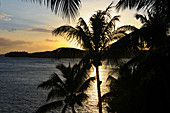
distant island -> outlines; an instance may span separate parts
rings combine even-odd
[[[26,57],[41,58],[82,58],[85,54],[86,52],[82,50],[74,48],[66,48],[62,47],[64,48],[59,48],[55,50],[51,51],[39,52],[32,53],[24,52],[10,52],[6,54],[5,53],[5,57]]]

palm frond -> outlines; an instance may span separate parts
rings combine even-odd
[[[117,40],[118,40],[123,37],[127,35],[127,33],[137,31],[135,30],[139,30],[134,26],[129,25],[126,25],[122,26],[118,28],[112,32],[111,32],[109,36],[108,34],[109,38],[110,41]]]
[[[59,84],[54,80],[54,81],[50,79],[50,80],[45,81],[40,84],[39,84],[37,88],[41,88],[47,90],[54,88],[63,88],[63,85]]]
[[[118,28],[116,28],[118,29],[113,32],[115,32],[128,31],[132,32],[137,30],[139,29],[134,26],[129,25],[125,25],[123,26],[122,26]]]
[[[112,32],[111,37],[109,41],[116,41],[127,35],[125,32],[119,31],[121,32],[117,33]]]
[[[62,72],[62,76],[65,78],[67,78],[67,76],[69,73],[71,69],[70,67],[67,67],[63,64],[59,64],[55,67],[58,69]]]
[[[47,90],[52,88],[56,86],[57,85],[59,85],[57,83],[52,81],[53,80],[48,80],[46,81],[45,81],[38,85],[38,88],[47,89]]]
[[[106,12],[113,7],[114,6],[112,6],[114,2],[112,1],[108,7],[106,8],[105,12]]]
[[[116,97],[117,93],[118,92],[112,91],[109,92],[104,94],[101,99],[102,99],[102,102],[107,102],[105,103],[112,101],[114,101],[112,100]]]
[[[54,73],[51,75],[51,79],[56,82],[58,82],[62,85],[64,86],[65,85],[61,78],[60,78],[58,74]]]
[[[112,6],[114,2],[111,2],[107,8],[103,11],[102,10],[102,15],[106,15],[110,18],[111,18],[110,9],[114,7]]]
[[[92,48],[91,37],[89,33],[87,33],[87,31],[83,28],[81,26],[77,26],[76,28],[78,31],[76,39],[77,44],[81,45],[82,48],[92,50]]]
[[[118,63],[118,59],[124,57],[131,55],[135,52],[138,51],[136,44],[135,46],[135,41],[133,41],[137,38],[133,35],[133,32],[138,30],[135,26],[127,25],[123,26],[122,26],[118,28],[110,34],[110,39],[111,37],[110,41],[117,40],[118,40],[118,41],[112,44],[107,51],[105,56],[109,59],[111,60],[111,58],[113,62]],[[129,32],[129,31],[132,33],[128,34],[125,32]],[[110,55],[112,56],[109,56]]]
[[[67,95],[67,91],[61,87],[59,88],[55,88],[51,89],[51,90],[48,94],[47,100],[45,101],[48,101],[61,98],[65,97]]]
[[[90,41],[89,37],[80,26],[76,26],[76,28],[75,28],[71,26],[62,26],[52,31],[52,34],[56,36],[59,35],[65,36],[64,37],[65,39],[71,42],[77,42],[75,43],[82,45],[80,46],[86,49],[87,48],[92,48],[92,45]]]
[[[88,79],[79,87],[78,92],[85,92],[83,91],[88,90],[86,89],[90,87],[90,83],[96,79],[95,77],[91,77]]]
[[[115,30],[115,22],[118,21],[119,21],[120,16],[118,15],[116,16],[114,16],[107,24],[105,28],[104,32],[108,32],[108,31],[112,32],[112,30]]]
[[[79,16],[79,10],[81,6],[81,0],[23,0],[26,1],[30,1],[34,3],[39,3],[40,5],[43,4],[48,7],[50,6],[52,11],[53,12],[58,15],[64,18],[66,18],[70,21],[72,19],[74,20],[75,19],[78,14]]]
[[[83,81],[86,81],[89,76],[88,72],[87,72],[89,68],[89,64],[80,64],[78,65],[76,70],[77,70],[73,79],[73,82],[75,83],[72,83],[74,91],[77,91],[81,84],[85,82]]]
[[[116,9],[119,11],[122,7],[124,9],[128,8],[132,9],[133,8],[137,8],[137,10],[143,9],[147,9],[151,8],[152,5],[153,7],[153,3],[157,0],[146,0],[148,1],[144,0],[134,0],[136,1],[132,0],[119,0],[119,1],[116,6]]]
[[[71,36],[77,33],[77,29],[75,29],[74,27],[71,26],[62,26],[57,28],[57,29],[55,29],[52,32],[53,35],[57,36],[57,35],[61,35],[64,36],[64,35],[68,35]],[[71,34],[73,34],[71,35]],[[70,35],[69,34],[70,34]]]
[[[133,37],[129,34],[124,37],[120,39],[116,42],[112,44],[105,54],[105,58],[108,59],[109,62],[115,64],[116,62],[116,64],[118,63],[118,59],[125,57],[127,57],[132,56],[138,52],[138,50],[137,46],[134,42],[134,38],[133,40],[134,37]]]
[[[52,102],[42,106],[39,108],[38,109],[36,112],[37,113],[45,113],[52,110],[56,109],[62,106],[63,105],[63,101],[55,101],[53,102]]]
[[[135,15],[136,19],[140,19],[140,20],[142,24],[146,22],[147,22],[147,20],[146,16],[139,14],[137,14]]]
[[[113,76],[109,75],[106,81],[107,81],[108,85],[107,86],[110,91],[111,91],[116,87],[117,79],[116,80]]]
[[[86,34],[87,33],[89,35],[91,35],[89,28],[84,19],[80,17],[78,21],[78,25],[82,27]]]
[[[53,73],[50,78],[49,80],[45,81],[38,85],[38,88],[48,89],[47,90],[52,88],[55,87],[63,87],[64,85],[63,81],[61,80],[59,76],[55,73]]]
[[[81,36],[82,40],[81,38],[82,41],[82,44],[81,44],[84,49],[92,50],[93,46],[92,48],[91,37],[92,35],[87,24],[86,23],[83,18],[80,17],[78,21],[78,25],[77,28],[78,28],[80,33],[79,34],[84,36]]]
[[[84,93],[81,93],[76,96],[76,100],[75,100],[78,105],[82,106],[82,102],[86,101],[88,99],[88,95]]]
[[[106,81],[110,82],[114,82],[117,81],[113,76],[109,75]]]

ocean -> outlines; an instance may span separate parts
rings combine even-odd
[[[46,100],[46,96],[47,98],[48,91],[41,89],[37,89],[38,84],[42,82],[47,80],[53,72],[60,74],[60,72],[54,67],[58,64],[62,64],[69,65],[69,63],[72,65],[79,62],[81,60],[79,59],[61,59],[59,60],[47,58],[18,58],[20,57],[15,58],[0,56],[0,113],[35,113],[38,108],[43,105],[47,103]],[[91,86],[86,93],[90,96],[89,100],[85,102],[83,107],[80,107],[76,106],[75,110],[79,113],[98,113],[97,104],[97,93],[96,82],[93,82]],[[101,69],[99,73],[102,81],[101,90],[102,88],[102,94],[106,93],[108,90],[105,83],[109,72],[111,68],[111,66],[102,65],[99,69]],[[95,71],[91,69],[91,76],[95,76]],[[71,113],[71,109],[67,109],[67,113]],[[56,113],[60,113],[60,109],[59,108],[56,112]],[[106,110],[103,106],[103,111],[106,112]]]

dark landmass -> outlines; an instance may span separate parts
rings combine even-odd
[[[10,52],[6,54],[5,53],[5,57],[26,57],[41,58],[82,58],[85,54],[86,52],[82,50],[74,48],[59,48],[57,49],[52,51],[38,52],[33,53],[23,52]]]
[[[55,50],[51,51],[39,52],[32,53],[24,52],[10,52],[6,54],[5,53],[5,57],[26,57],[41,58],[59,58],[57,59],[62,58],[82,58],[86,53],[87,52],[79,49],[73,48],[66,48],[62,47],[64,48],[59,48]],[[134,54],[128,54],[130,55],[125,55],[121,57],[123,58],[132,58],[136,55]],[[143,51],[144,54],[145,52],[145,54],[149,52],[147,51]]]

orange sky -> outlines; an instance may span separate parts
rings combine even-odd
[[[53,29],[65,24],[75,26],[77,22],[73,22],[69,23],[61,18],[57,16],[44,6],[40,6],[39,4],[35,4],[27,2],[23,2],[20,0],[0,0],[1,4],[0,9],[0,54],[4,54],[11,51],[24,51],[31,52],[46,51],[50,51],[56,49],[60,47],[77,47],[72,43],[70,43],[66,41],[63,37],[57,36],[59,37],[52,36],[51,32]],[[80,10],[80,15],[76,18],[82,17],[88,22],[89,17],[93,14],[98,10],[102,10],[106,8],[112,1],[113,0],[82,0],[82,6]],[[128,10],[122,11],[118,13],[113,8],[112,13],[113,16],[117,15],[121,15],[120,22],[117,22],[117,26],[126,25],[134,25],[139,28],[141,24],[138,20],[134,19],[134,14],[137,12],[133,10],[132,11]]]

